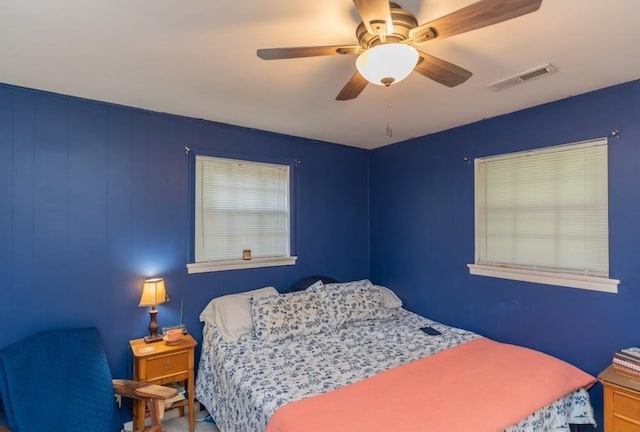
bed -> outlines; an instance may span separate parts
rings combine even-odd
[[[496,343],[471,332],[439,323],[404,309],[400,300],[392,291],[364,280],[340,284],[324,284],[320,280],[304,291],[280,295],[271,287],[214,299],[199,316],[204,323],[202,352],[197,374],[195,396],[207,409],[222,432],[286,432],[320,430],[337,430],[337,424],[348,424],[344,416],[351,416],[350,402],[336,408],[309,407],[309,403],[343,393],[343,400],[357,401],[364,398],[344,393],[386,377],[395,382],[401,381],[393,375],[423,362],[449,363],[443,357],[475,345]],[[383,409],[363,414],[382,425],[388,420],[395,431],[449,430],[492,430],[514,432],[569,431],[569,425],[595,425],[593,412],[586,389],[594,382],[594,378],[560,361],[580,378],[567,390],[502,426],[486,426],[483,419],[472,419],[476,401],[490,399],[483,382],[471,399],[464,391],[461,398],[447,392],[446,397],[436,397],[434,401],[446,401],[450,406],[407,408],[407,412],[382,413]],[[402,422],[417,413],[421,425],[429,424],[425,415],[432,416],[431,411],[443,413],[456,412],[445,418],[470,419],[477,425],[470,429],[459,423],[448,423],[447,429],[410,426]],[[444,374],[430,367],[425,370],[439,377],[423,383],[413,379],[419,390],[430,391]],[[510,399],[527,400],[534,385],[514,390],[521,396]],[[301,406],[297,421],[309,421],[308,425],[290,422],[288,412]],[[372,391],[370,386],[363,391],[376,394],[374,400],[386,404],[380,395],[388,395],[387,390]],[[501,417],[503,408],[491,409],[484,407],[479,415],[491,410],[493,417]],[[429,335],[419,330],[427,326],[439,331],[440,335]],[[454,382],[470,365],[451,372]],[[430,395],[422,395],[412,400],[429,400]],[[343,430],[368,430],[351,426]],[[398,395],[406,392],[404,387],[398,389]],[[412,385],[410,378],[403,386]],[[365,424],[359,419],[352,424]],[[499,344],[503,349],[514,347]],[[410,376],[420,376],[414,370]],[[457,388],[468,388],[458,383]],[[364,411],[354,406],[353,411]],[[509,392],[516,388],[510,384]],[[496,419],[505,422],[506,417]]]

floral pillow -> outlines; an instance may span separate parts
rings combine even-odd
[[[329,308],[323,299],[324,294],[317,290],[297,292],[266,297],[252,298],[251,303],[251,309],[254,327],[254,333],[257,338],[266,341],[276,341],[296,336],[309,335],[325,332],[335,329],[335,321]]]
[[[384,306],[382,294],[378,288],[372,285],[370,281],[365,279],[365,280],[342,283],[330,284],[326,284],[317,290],[325,293],[328,306],[333,309],[333,313],[338,327],[350,323],[362,320],[379,319],[385,319],[391,317],[391,312],[388,308]]]

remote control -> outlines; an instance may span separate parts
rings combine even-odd
[[[441,332],[429,326],[424,327],[420,328],[420,330],[429,335],[433,335],[433,336],[442,334]]]

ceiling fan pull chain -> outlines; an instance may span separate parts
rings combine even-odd
[[[384,89],[387,93],[387,97],[386,108],[387,117],[386,136],[392,139],[393,135],[393,117],[392,90],[388,87]]]

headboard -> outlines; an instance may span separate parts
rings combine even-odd
[[[301,279],[294,283],[291,287],[288,292],[302,291],[306,289],[317,281],[321,281],[325,284],[336,283],[339,281],[330,277],[324,276],[309,276]]]

